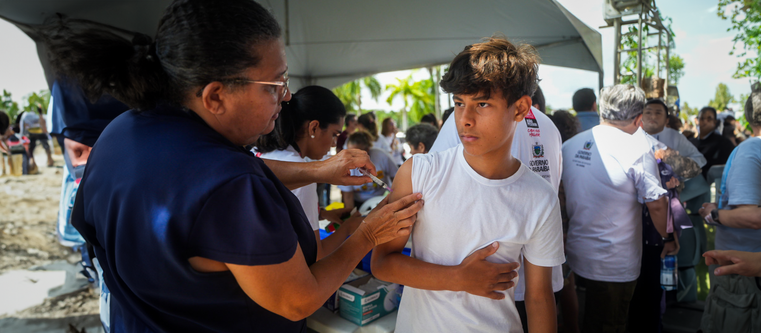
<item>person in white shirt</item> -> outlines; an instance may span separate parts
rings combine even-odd
[[[550,118],[536,106],[542,106],[532,99],[533,106],[522,122],[517,123],[511,149],[511,154],[551,184],[557,195],[559,189],[562,171],[561,135]],[[450,118],[443,125],[439,134],[430,152],[436,152],[446,150],[461,143],[454,120]],[[524,301],[525,281],[522,270],[520,270],[518,282],[515,289],[515,299],[518,311],[522,319],[526,319],[526,314]],[[563,289],[564,283],[562,267],[559,265],[553,268],[553,291],[558,292]],[[576,298],[569,296],[572,304]],[[566,308],[567,313],[574,311]],[[523,322],[525,328],[527,323]]]
[[[381,138],[385,139],[390,147],[394,161],[397,165],[401,165],[403,162],[403,157],[404,149],[402,145],[396,137],[396,133],[398,132],[395,121],[389,117],[383,120],[381,128]]]
[[[666,105],[661,99],[649,99],[646,103],[643,113],[642,120],[642,128],[650,135],[670,148],[676,150],[682,156],[690,158],[698,164],[698,167],[702,167],[706,164],[706,160],[702,153],[683,135],[676,130],[666,126],[668,122],[668,114]]]
[[[379,135],[379,131],[378,129],[377,122],[373,113],[368,112],[368,113],[363,114],[358,117],[358,130],[362,130],[367,132],[371,134],[372,138],[373,148],[381,150],[391,155],[393,152],[389,143],[383,136]],[[348,149],[348,139],[346,145]]]
[[[642,251],[642,203],[647,206],[657,231],[666,240],[666,218],[667,210],[666,191],[662,188],[654,154],[644,131],[638,129],[645,103],[645,94],[640,88],[630,85],[618,85],[601,89],[599,107],[602,123],[573,137],[563,144],[563,183],[569,220],[566,250],[569,265],[577,276],[586,280],[586,292],[584,330],[589,332],[608,331],[625,331],[628,309],[640,270]],[[665,243],[662,255],[676,253],[678,247],[672,239]]]
[[[441,83],[443,90],[454,95],[455,113],[448,121],[454,121],[462,143],[444,151],[414,156],[400,168],[389,202],[412,192],[422,193],[425,204],[412,231],[412,258],[401,254],[406,241],[402,239],[375,248],[372,262],[373,274],[380,279],[405,285],[397,320],[396,332],[524,332],[514,301],[514,267],[524,256],[525,294],[529,329],[538,332],[556,332],[556,314],[552,283],[552,267],[564,262],[562,232],[558,199],[554,187],[512,155],[513,136],[531,112],[531,96],[537,85],[538,58],[533,47],[513,44],[502,38],[492,37],[487,41],[469,46],[454,59]],[[460,280],[464,269],[473,272],[482,272],[482,279],[470,282]],[[486,269],[477,267],[485,261],[494,265]]]
[[[283,103],[283,107],[276,122],[275,129],[270,133],[261,137],[255,144],[255,153],[262,159],[292,162],[306,162],[305,159],[320,160],[336,143],[336,138],[341,132],[341,127],[346,111],[344,105],[329,89],[318,86],[307,86],[292,95],[291,100],[287,103]],[[344,221],[319,209],[316,183],[312,183],[292,190],[293,194],[298,198],[315,234],[317,242],[317,261],[339,248],[342,242],[355,231],[361,222],[361,216],[356,215]],[[320,241],[319,226],[319,219],[327,219],[342,225],[334,233]]]

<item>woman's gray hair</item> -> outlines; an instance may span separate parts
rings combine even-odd
[[[641,89],[633,85],[623,84],[619,84],[611,87],[606,87],[601,89],[598,109],[601,119],[611,121],[626,121],[631,120],[642,114],[646,101],[645,92]]]

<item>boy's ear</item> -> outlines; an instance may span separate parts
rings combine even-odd
[[[514,103],[515,107],[515,116],[514,120],[517,122],[521,122],[531,109],[532,103],[530,96],[525,95],[520,98]]]

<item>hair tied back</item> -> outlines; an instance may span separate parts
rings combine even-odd
[[[152,41],[150,37],[144,34],[138,33],[133,36],[132,40],[132,44],[135,51],[136,60],[139,61],[144,58],[145,60],[152,61],[155,59],[157,60],[156,46],[156,42]]]

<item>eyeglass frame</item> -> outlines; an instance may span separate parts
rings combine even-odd
[[[282,76],[286,77],[284,81],[267,81],[253,80],[242,78],[238,78],[222,79],[217,81],[224,82],[244,82],[251,83],[268,85],[284,87],[282,96],[280,96],[281,100],[285,99],[288,93],[289,89],[289,76],[287,72]],[[205,87],[198,91],[196,95],[200,98]]]

